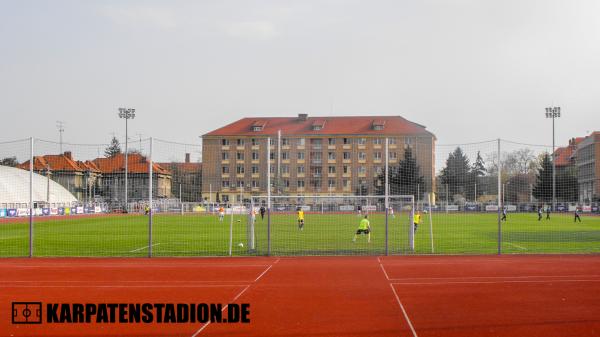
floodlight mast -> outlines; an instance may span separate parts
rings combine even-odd
[[[127,211],[128,199],[128,119],[135,119],[135,108],[119,108],[119,118],[125,119],[126,130],[125,139],[125,194],[124,198],[125,204],[125,211]],[[153,179],[150,176],[149,179]]]
[[[556,182],[555,149],[555,119],[560,118],[561,112],[560,114],[561,107],[548,107],[544,109],[546,110],[546,118],[552,118],[552,210],[555,211],[556,207]]]

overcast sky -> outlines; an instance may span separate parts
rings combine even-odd
[[[557,143],[566,143],[568,139],[600,128],[600,1],[501,0],[419,1],[1,1],[0,6],[0,112],[2,119],[1,141],[29,137],[58,140],[57,120],[66,121],[64,141],[76,143],[108,143],[112,132],[124,136],[124,123],[117,118],[118,106],[137,108],[137,117],[130,125],[130,134],[137,139],[138,134],[187,143],[198,143],[200,135],[245,116],[344,115],[399,115],[424,125],[438,137],[438,143],[459,143],[501,138],[537,144],[551,144],[551,121],[544,118],[545,106],[561,105],[563,114],[557,125]]]

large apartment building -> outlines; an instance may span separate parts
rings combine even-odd
[[[600,201],[600,132],[593,132],[578,143],[575,154],[579,188],[579,202],[588,203],[592,201]]]
[[[271,165],[272,193],[286,195],[338,195],[375,194],[377,178],[385,168],[385,143],[388,138],[389,166],[397,165],[403,158],[406,147],[410,147],[424,178],[423,192],[435,190],[435,136],[423,126],[398,116],[316,117],[301,114],[295,117],[259,118],[245,118],[203,135],[203,159],[202,182],[203,195],[206,200],[230,202],[248,199],[251,195],[267,195],[267,173]],[[271,144],[267,148],[268,138]]]

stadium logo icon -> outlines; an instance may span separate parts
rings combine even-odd
[[[12,324],[42,324],[42,302],[12,302]]]

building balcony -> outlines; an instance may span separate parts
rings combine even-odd
[[[260,145],[252,145],[251,148],[253,150],[258,150],[260,149]]]
[[[323,160],[322,162],[322,159],[312,159],[311,162],[313,164],[318,164],[318,165],[322,164]]]
[[[336,148],[336,146],[334,145],[329,145],[326,147],[330,150],[335,150]]]
[[[228,173],[222,173],[221,176],[223,178],[229,178],[230,176],[230,174]]]
[[[373,149],[381,149],[382,147],[382,145],[380,144],[374,144],[373,147]]]
[[[229,160],[227,159],[225,159],[220,161],[222,162],[220,163],[225,164],[229,164]]]
[[[373,163],[382,163],[382,160],[380,159],[375,159],[374,158]]]
[[[251,190],[253,192],[257,192],[261,189],[258,187],[252,187]]]
[[[259,178],[260,177],[260,173],[254,173],[250,175],[252,176],[250,177],[255,178]]]
[[[237,145],[236,148],[236,150],[244,150],[245,148],[245,146],[243,145]]]
[[[347,178],[351,177],[351,173],[346,173],[342,174],[342,177]]]
[[[245,160],[238,160],[240,159],[236,160],[236,163],[239,164],[244,164],[245,162]]]
[[[310,147],[314,150],[322,150],[323,146],[322,148],[322,145],[313,145]]]
[[[305,174],[303,173],[298,173],[297,176],[297,178],[304,178],[305,176]]]
[[[322,173],[312,173],[312,177],[316,178],[320,178],[322,177]]]
[[[327,162],[329,164],[335,164],[336,162],[336,160],[334,159],[328,159]]]
[[[364,144],[359,144],[358,147],[358,149],[366,149],[366,145]]]
[[[260,162],[260,160],[251,160],[251,163],[254,164],[259,164]]]
[[[345,149],[351,149],[352,147],[352,145],[350,144],[343,144],[342,148]]]
[[[336,173],[329,173],[326,175],[330,178],[332,178],[336,177]]]
[[[303,145],[298,145],[296,148],[299,150],[304,150],[305,148],[305,146]]]
[[[365,173],[358,173],[358,177],[366,177],[367,174]]]
[[[289,164],[290,163],[290,159],[282,159],[282,163],[285,164]]]
[[[397,148],[397,144],[389,144],[388,147],[390,149],[395,149]]]
[[[343,162],[345,164],[349,164],[353,161],[350,159],[343,159],[342,163]]]
[[[359,158],[358,163],[362,163],[362,164],[366,163],[366,159],[360,159]]]
[[[222,145],[221,148],[221,150],[228,151],[230,148],[230,146],[228,145]]]
[[[245,176],[245,174],[241,173],[237,174],[236,173],[236,178],[244,178]]]
[[[282,149],[285,150],[289,150],[290,149],[290,145],[282,145]]]
[[[305,159],[297,159],[297,163],[300,164],[304,164],[305,163]]]

